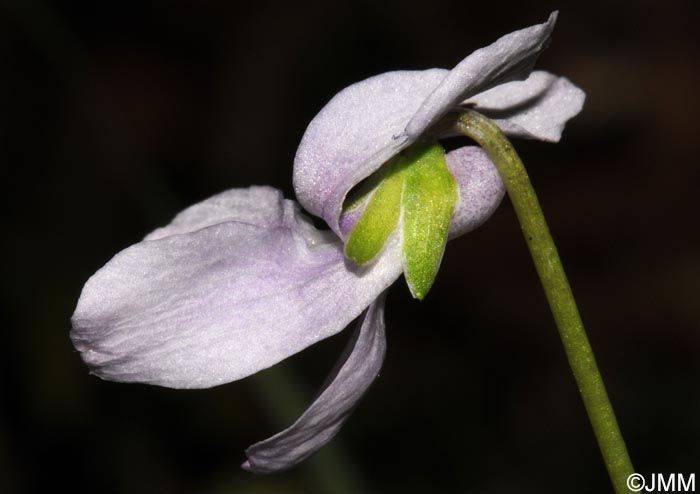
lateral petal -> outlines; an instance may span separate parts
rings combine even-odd
[[[476,146],[466,146],[447,153],[446,158],[448,168],[458,182],[459,197],[449,228],[448,239],[453,239],[475,229],[485,222],[496,210],[505,194],[505,187],[497,170],[484,150]]]
[[[515,81],[503,84],[469,98],[465,103],[472,105],[475,110],[494,120],[508,136],[533,139],[551,142],[558,142],[567,121],[575,116],[581,111],[585,98],[585,93],[565,78],[543,71],[534,71],[525,81]]]
[[[384,320],[384,293],[372,303],[357,326],[339,361],[327,379],[323,388],[311,405],[293,425],[281,432],[265,440],[251,446],[245,451],[248,459],[241,467],[256,473],[272,473],[287,470],[306,459],[333,438],[342,426],[379,373],[385,356],[386,344]]]
[[[283,199],[281,193],[266,186],[228,191],[179,214],[172,224],[116,255],[86,283],[73,316],[71,338],[92,372],[105,379],[146,383],[178,388],[204,388],[236,380],[268,367],[318,341],[342,330],[401,274],[401,254],[396,242],[384,250],[370,269],[360,269],[345,260],[342,244],[333,234],[316,230],[294,202]],[[233,205],[228,215],[222,212]]]

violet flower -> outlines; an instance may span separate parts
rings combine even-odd
[[[511,33],[464,59],[452,71],[438,70],[388,72],[353,85],[338,93],[309,125],[295,158],[294,185],[299,202],[308,211],[326,220],[332,231],[317,230],[298,205],[268,186],[229,190],[182,211],[170,224],[147,235],[144,240],[120,252],[86,282],[74,314],[71,338],[93,373],[104,379],[146,383],[176,388],[205,388],[238,380],[270,366],[341,330],[360,317],[347,348],[312,404],[291,427],[249,448],[243,467],[255,472],[278,472],[301,462],[333,437],[379,373],[385,353],[384,292],[404,271],[400,228],[389,237],[380,253],[366,266],[358,266],[344,255],[344,242],[363,210],[341,214],[347,192],[431,130],[451,110],[465,103],[495,120],[508,135],[557,142],[566,121],[580,111],[585,94],[564,78],[544,72],[529,72],[547,43],[557,17],[555,12],[546,23]],[[495,168],[480,147],[467,146],[446,154],[447,167],[456,180],[458,197],[449,227],[450,239],[476,228],[492,214],[504,195],[504,187]]]

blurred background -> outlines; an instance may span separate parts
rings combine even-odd
[[[183,391],[106,382],[90,375],[69,341],[70,319],[84,281],[106,261],[187,206],[228,188],[268,183],[293,198],[291,167],[296,147],[309,121],[337,91],[358,80],[389,70],[452,67],[467,54],[513,30],[544,21],[555,7],[562,11],[553,38],[537,67],[569,77],[589,94],[585,109],[568,127],[560,145],[518,141],[516,147],[528,167],[563,258],[637,471],[700,475],[700,236],[698,232],[698,120],[700,79],[698,13],[692,1],[585,2],[351,1],[290,3],[176,0],[151,2],[4,0],[0,2],[0,174],[3,227],[0,311],[0,493],[81,492],[122,493],[397,493],[411,492],[520,493],[596,493],[612,491],[546,303],[508,200],[482,228],[449,244],[436,285],[423,303],[413,301],[402,282],[392,287],[387,306],[388,356],[381,376],[334,442],[296,470],[267,478],[239,470],[245,447],[289,425],[308,403],[348,339],[347,331],[248,379],[209,390]]]

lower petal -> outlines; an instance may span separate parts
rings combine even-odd
[[[385,249],[371,268],[361,269],[344,259],[342,242],[329,232],[317,231],[292,201],[284,200],[277,190],[261,187],[228,191],[184,212],[171,224],[118,254],[87,281],[73,316],[71,339],[92,372],[105,379],[147,383],[178,388],[205,388],[239,379],[270,366],[316,342],[342,330],[401,274],[401,255],[398,246]],[[211,201],[231,206],[227,215]]]

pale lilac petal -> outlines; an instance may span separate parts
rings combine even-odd
[[[495,121],[508,136],[534,139],[556,143],[560,138],[566,122],[581,111],[585,98],[585,93],[565,78],[541,71],[534,71],[527,80],[506,83],[472,97],[464,102],[476,110]]]
[[[377,376],[383,363],[386,347],[384,320],[384,295],[381,295],[369,308],[355,330],[338,363],[327,379],[323,389],[310,406],[294,424],[285,430],[265,440],[250,446],[246,451],[248,460],[242,465],[244,469],[257,473],[272,473],[286,470],[303,461],[333,438],[342,426]]]
[[[410,144],[406,136],[400,137],[406,125],[426,98],[447,74],[446,70],[435,69],[424,71],[402,71],[385,73],[349,86],[334,96],[312,121],[305,132],[297,152],[294,165],[294,186],[297,198],[304,208],[317,216],[322,217],[337,234],[341,234],[337,221],[345,195],[352,187],[375,171],[391,157]]]
[[[324,219],[340,237],[344,234],[337,223],[345,196],[350,189],[373,172],[394,155],[414,142],[427,128],[469,96],[506,81],[527,77],[535,60],[546,45],[556,19],[554,12],[547,22],[506,35],[490,46],[476,51],[451,71],[441,70],[389,72],[352,85],[337,94],[312,121],[303,137],[295,158],[294,175],[294,187],[299,201],[305,209]]]
[[[496,210],[505,194],[505,187],[497,170],[483,149],[475,146],[466,146],[447,153],[446,158],[448,168],[457,181],[459,188],[459,199],[452,218],[449,230],[448,238],[453,239],[475,229],[485,222]]]
[[[153,240],[178,234],[187,233],[221,223],[232,221],[238,221],[263,226],[279,223],[280,210],[284,209],[284,198],[279,192],[267,187],[251,187],[246,189],[231,189],[210,197],[203,201],[189,207],[178,213],[168,225],[157,229],[147,235],[143,240]]]
[[[489,46],[475,51],[456,66],[426,100],[408,124],[405,130],[410,138],[415,139],[457,105],[470,96],[509,81],[527,78],[537,58],[547,45],[557,17],[557,12],[553,12],[547,22],[507,34]]]
[[[115,256],[86,283],[72,319],[74,344],[94,373],[105,379],[148,383],[179,388],[208,387],[239,379],[272,365],[318,341],[342,330],[401,274],[400,248],[392,243],[369,269],[360,270],[345,260],[341,242],[329,232],[318,232],[292,201],[284,200],[278,191],[263,186],[248,189],[228,191],[182,213],[173,224],[170,236],[167,227]],[[210,227],[202,211],[212,211]],[[224,204],[233,208],[224,215]]]

